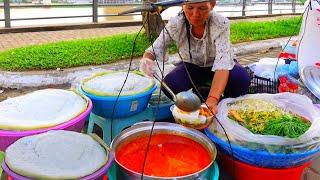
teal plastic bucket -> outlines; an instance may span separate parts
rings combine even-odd
[[[219,180],[219,169],[218,165],[215,160],[212,166],[211,166],[209,175],[208,179],[211,180]],[[111,180],[117,180],[116,177],[116,165],[114,161],[112,166],[108,171],[108,179]]]

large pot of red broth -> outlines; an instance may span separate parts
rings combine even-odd
[[[143,172],[143,179],[208,179],[210,169],[216,157],[216,149],[214,144],[202,133],[196,130],[184,127],[178,124],[162,122],[156,122],[154,125],[150,142],[149,139],[153,122],[142,122],[144,123],[137,124],[123,131],[112,140],[111,147],[115,154],[115,160],[117,164],[116,173],[117,179],[129,179],[140,180]],[[148,153],[146,152],[149,143]]]

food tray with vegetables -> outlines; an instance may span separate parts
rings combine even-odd
[[[237,98],[228,98],[219,103],[217,118],[221,123],[229,137],[235,157],[247,163],[265,167],[290,167],[299,165],[310,160],[317,155],[320,149],[320,114],[319,109],[314,106],[309,98],[298,94],[288,93],[281,93],[279,94],[258,94],[248,95]],[[206,130],[207,135],[223,149],[226,153],[231,154],[230,148],[226,137],[222,128],[219,124],[215,123]]]
[[[284,137],[293,138],[298,138],[308,130],[311,125],[310,121],[303,117],[298,115],[291,112],[287,112],[273,104],[272,102],[266,100],[256,99],[245,99],[232,103],[228,107],[228,118],[233,120],[249,130],[250,131],[255,134],[270,135],[280,136]]]

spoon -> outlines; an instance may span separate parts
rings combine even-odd
[[[163,82],[155,73],[154,75],[155,79],[159,81],[164,88],[169,92],[173,99],[173,102],[174,100],[176,106],[180,109],[187,112],[190,112],[198,110],[201,106],[201,102],[198,96],[191,91],[183,91],[179,93],[176,96],[173,92],[168,86],[165,82]]]

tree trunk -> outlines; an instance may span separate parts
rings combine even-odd
[[[144,22],[144,27],[146,35],[150,35],[149,34],[153,36],[155,35],[159,35],[163,27],[164,26],[160,15],[156,14],[154,14],[147,12],[143,12],[142,15],[142,22]],[[143,4],[144,4],[149,1],[146,0],[143,0]],[[150,2],[157,2],[157,0],[150,0]]]

